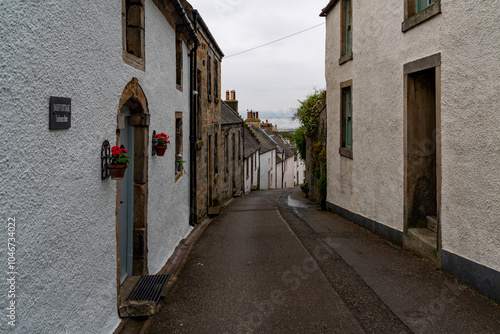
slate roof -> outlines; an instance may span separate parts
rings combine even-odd
[[[261,148],[261,153],[265,153],[277,148],[276,147],[275,144],[272,140],[263,130],[252,125],[249,125],[248,128],[257,140]]]
[[[272,138],[277,145],[281,148],[281,152],[280,153],[284,152],[285,154],[285,160],[294,156],[294,154],[289,145],[283,141],[281,137],[278,135],[271,135],[270,137]]]
[[[223,125],[236,124],[243,123],[243,121],[241,117],[234,111],[223,101],[222,100],[221,107],[221,124]]]
[[[248,158],[253,154],[260,149],[260,146],[258,142],[247,127],[244,127],[243,135],[244,137],[244,158]]]

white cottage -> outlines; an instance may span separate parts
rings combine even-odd
[[[244,192],[248,193],[252,190],[258,190],[260,182],[260,146],[258,142],[254,137],[248,128],[244,126],[243,140],[244,152],[244,173],[243,177],[244,181]]]
[[[464,2],[448,0],[404,0],[388,2],[378,1],[332,0],[320,14],[326,17],[326,67],[328,118],[328,205],[331,210],[364,226],[392,241],[431,259],[440,267],[496,301],[500,301],[500,231],[499,226],[500,204],[500,151],[499,76],[500,7],[497,1],[484,2]]]
[[[119,324],[117,305],[121,283],[132,276],[158,273],[181,239],[189,233],[189,179],[175,171],[175,153],[184,153],[185,166],[189,166],[190,64],[189,52],[196,46],[197,38],[179,0],[160,1],[152,0],[95,2],[84,0],[65,1],[57,0],[37,5],[33,2],[10,2],[3,4],[0,13],[2,42],[0,46],[1,89],[0,160],[1,215],[5,227],[8,220],[15,222],[16,263],[16,331],[26,333],[111,333]],[[125,145],[132,160],[122,181],[101,178],[101,153],[105,140],[112,145]],[[169,134],[171,143],[163,157],[153,154],[151,141],[155,131]],[[6,255],[7,236],[1,252]],[[0,331],[7,329],[6,321],[2,321]]]
[[[294,160],[295,156],[290,147],[283,139],[279,134],[276,133],[268,134],[272,140],[275,145],[277,152],[276,161],[277,159],[277,188],[292,188],[295,186],[294,182],[295,162]]]
[[[259,177],[260,179],[260,190],[276,189],[277,176],[276,161],[276,148],[269,137],[262,129],[257,127],[253,125],[248,125],[248,128],[252,133],[257,140],[261,148],[260,149],[259,159],[260,173]]]

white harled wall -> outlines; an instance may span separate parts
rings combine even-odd
[[[274,149],[267,152],[260,154],[260,190],[275,189],[276,187],[276,150]],[[269,171],[272,175],[272,180],[268,177],[270,176]]]
[[[500,33],[500,1],[480,2],[461,2],[441,0],[442,13],[404,33],[400,30],[404,14],[404,0],[392,3],[353,1],[353,60],[339,66],[340,46],[340,2],[327,15],[326,70],[328,110],[328,194],[327,201],[399,231],[403,231],[404,129],[403,64],[441,52],[441,82],[442,200],[441,217],[443,250],[498,271],[500,267],[500,175],[497,170],[500,163],[500,117],[497,109],[500,104],[500,64],[498,60]],[[353,137],[353,160],[339,156],[340,83],[352,79]]]
[[[259,155],[260,157],[259,151],[254,152],[249,158],[244,160],[249,160],[248,161],[248,170],[247,167],[246,161],[244,163],[244,179],[245,193],[249,193],[252,189],[253,186],[258,186],[259,176],[260,160]],[[248,178],[246,177],[248,172]],[[251,164],[253,160],[253,165]],[[253,183],[251,182],[253,178]]]
[[[174,137],[175,111],[182,111],[184,123],[184,153],[188,158],[189,83],[184,75],[184,94],[175,89],[175,34],[153,3],[146,0],[146,73],[125,65],[122,59],[122,1],[99,3],[79,0],[75,1],[29,2],[5,2],[0,5],[1,36],[0,51],[0,143],[2,147],[0,154],[0,215],[4,231],[8,218],[15,218],[18,274],[16,297],[17,314],[15,333],[112,333],[119,323],[117,312],[117,265],[115,220],[116,200],[116,181],[100,180],[100,158],[102,141],[108,139],[113,146],[116,142],[116,118],[119,99],[127,83],[136,76],[147,98],[151,118],[150,135],[153,130],[165,132],[171,136],[172,144],[163,158],[149,156],[149,272],[157,273],[180,239],[188,234],[188,180],[186,175],[175,184],[174,175]],[[49,100],[50,96],[72,97],[72,127],[67,130],[48,130]],[[3,234],[0,246],[1,256],[6,259],[7,234]],[[188,73],[187,51],[184,47],[184,73]],[[1,321],[0,332],[7,331],[7,321]]]

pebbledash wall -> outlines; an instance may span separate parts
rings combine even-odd
[[[404,229],[404,64],[440,53],[441,108],[441,256],[442,268],[494,299],[500,300],[500,175],[497,170],[500,163],[500,117],[497,109],[500,104],[500,67],[498,59],[500,34],[500,1],[482,2],[459,2],[448,0],[440,1],[441,13],[403,33],[404,1],[395,1],[389,5],[383,2],[366,2],[354,0],[352,12],[352,43],[353,59],[339,65],[341,1],[337,1],[328,13],[326,21],[326,75],[328,90],[328,202],[330,207],[370,226],[397,243],[401,243]],[[340,84],[352,79],[353,159],[339,155],[340,103]]]
[[[175,32],[152,2],[145,0],[145,36],[146,72],[140,71],[124,63],[122,57],[122,1],[101,2],[76,1],[28,2],[9,2],[0,4],[0,14],[2,42],[0,46],[1,108],[0,141],[2,148],[0,155],[1,176],[0,183],[1,250],[2,259],[7,260],[7,219],[11,217],[16,221],[16,255],[18,276],[16,282],[16,325],[14,333],[110,333],[120,324],[117,309],[117,235],[115,223],[116,197],[116,182],[109,179],[101,181],[100,174],[101,143],[105,140],[116,143],[118,102],[127,83],[136,77],[146,96],[151,120],[149,135],[155,130],[169,134],[173,142],[165,157],[149,157],[148,244],[149,274],[157,273],[168,258],[179,241],[189,233],[188,178],[184,176],[176,184],[174,176],[174,145],[175,111],[183,112],[184,152],[188,152],[189,96],[189,80],[184,79],[184,92],[176,90],[175,73]],[[66,130],[49,130],[49,96],[72,97],[71,129]],[[188,78],[189,68],[188,50],[184,44],[184,78]],[[7,317],[2,316],[0,331],[8,331]],[[1,310],[7,307],[6,298],[2,298]]]

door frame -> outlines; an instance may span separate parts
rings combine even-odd
[[[119,112],[126,106],[130,109],[129,123],[133,128],[134,146],[133,150],[134,156],[129,158],[134,160],[133,177],[133,222],[132,241],[133,253],[132,276],[148,275],[147,251],[148,253],[147,239],[148,186],[149,128],[150,118],[147,100],[137,78],[134,77],[126,86],[119,101],[117,113],[117,129],[116,133],[118,146],[120,143],[120,129],[125,128],[125,116]],[[117,194],[115,216],[116,222],[117,254],[117,274],[118,288],[120,285],[120,274],[121,270],[119,254],[119,246],[118,219],[117,214],[120,208],[120,182],[117,182]]]
[[[442,176],[442,162],[441,139],[441,53],[437,53],[430,56],[426,57],[404,64],[403,70],[404,76],[404,181],[404,185],[403,189],[404,193],[404,237],[408,232],[410,218],[408,213],[409,207],[408,202],[409,198],[407,189],[408,185],[407,183],[409,170],[408,133],[408,114],[409,110],[408,105],[408,94],[409,76],[414,73],[430,69],[435,69],[435,136],[436,164],[436,189],[437,211],[437,219],[438,223],[436,244],[437,260],[437,264],[440,265],[440,254],[442,247],[441,210]]]

